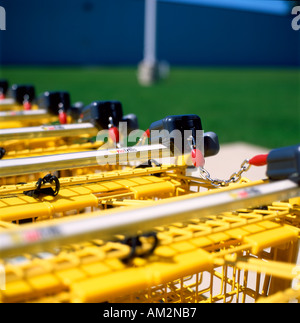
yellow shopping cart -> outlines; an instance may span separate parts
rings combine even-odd
[[[170,116],[152,124],[134,146],[122,146],[122,135],[117,126],[120,121],[126,121],[127,129],[123,137],[138,126],[133,116],[124,117],[121,104],[116,101],[97,101],[81,110],[74,111],[77,121],[68,125],[68,116],[58,102],[60,124],[42,128],[4,129],[0,131],[0,141],[6,154],[0,164],[0,299],[2,303],[31,302],[85,303],[89,302],[152,303],[279,302],[300,301],[299,283],[300,273],[297,258],[299,253],[300,205],[299,173],[300,147],[296,146],[272,151],[268,155],[256,157],[243,163],[240,170],[227,180],[214,179],[204,168],[204,158],[218,154],[219,146],[217,136],[211,132],[204,134],[200,118],[194,115]],[[242,176],[251,165],[268,164],[267,178],[252,183]],[[106,130],[108,145],[92,146],[96,142],[88,142],[100,130]],[[43,99],[57,101],[54,94]]]
[[[265,159],[268,164],[268,179],[253,183],[241,177],[228,182],[212,180],[201,168],[200,177],[188,176],[187,164],[136,168],[131,170],[94,175],[90,177],[77,177],[60,179],[60,192],[55,196],[33,197],[23,193],[23,189],[33,189],[34,185],[1,187],[1,214],[0,251],[6,277],[6,289],[1,292],[1,301],[6,302],[131,302],[135,303],[222,302],[284,302],[299,299],[299,268],[296,264],[299,248],[299,165],[299,146],[272,151],[268,156],[252,160],[252,164],[260,164]],[[58,183],[46,183],[47,188]],[[30,220],[31,224],[24,224],[23,220]]]
[[[0,111],[0,128],[3,129],[27,127],[37,126],[41,125],[62,124],[77,122],[78,116],[78,112],[80,109],[77,104],[71,105],[70,93],[63,91],[51,92],[47,91],[35,99],[35,91],[33,87],[25,86],[17,86],[15,90],[16,102],[20,102],[16,109],[14,104],[10,108],[2,104],[2,111]],[[30,104],[26,109],[20,104],[22,97],[31,97]],[[26,94],[31,92],[33,93],[29,94]]]
[[[35,87],[30,84],[14,84],[9,88],[8,81],[2,80],[0,84],[0,111],[6,111],[10,110],[10,111],[33,110],[38,109],[36,102],[36,96]]]
[[[84,109],[80,121],[69,124],[62,124],[44,125],[33,127],[26,127],[6,129],[0,130],[0,146],[3,152],[1,157],[7,159],[29,157],[76,152],[97,149],[103,144],[103,140],[97,140],[97,135],[100,129],[107,129],[108,132],[112,130],[118,131],[117,127],[112,126],[111,122],[117,123],[122,122],[127,125],[137,127],[137,118],[133,115],[123,116],[122,106],[120,102],[112,101],[98,101],[91,105],[94,113],[86,115],[87,111],[92,110],[90,106]],[[61,103],[59,99],[63,95],[60,93],[54,93],[47,95],[46,99],[48,110],[60,115]],[[70,111],[70,115],[75,115],[82,114],[65,104],[65,110]]]
[[[209,197],[220,198],[224,193],[223,189],[203,195],[197,193],[192,196],[176,197],[142,206],[124,207],[120,209],[76,217],[24,225],[2,222],[1,243],[1,256],[5,257],[6,281],[6,289],[1,293],[2,301],[7,302],[138,302],[162,302],[166,303],[181,302],[240,302],[278,300],[291,300],[300,296],[298,290],[299,268],[295,264],[298,253],[299,228],[286,224],[286,218],[297,213],[299,209],[299,204],[293,204],[293,208],[288,210],[277,209],[273,204],[260,208],[240,208],[236,211],[213,214],[214,205],[209,213],[200,203],[205,203]],[[156,219],[150,224],[150,213],[166,217],[165,211],[175,210],[174,218],[170,215],[162,221]],[[227,197],[249,187],[249,183],[236,185],[226,192]],[[268,184],[258,183],[262,191],[269,188],[263,186]],[[193,209],[187,207],[193,203]]]

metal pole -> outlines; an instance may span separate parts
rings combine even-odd
[[[32,121],[39,120],[42,118],[49,118],[51,117],[46,110],[31,110],[29,111],[6,111],[0,112],[0,122],[13,121],[17,122],[18,121],[26,121],[24,120]]]
[[[140,84],[147,86],[151,85],[157,81],[159,77],[158,66],[156,56],[156,47],[157,15],[157,0],[145,0],[145,13],[144,36],[144,56],[143,61],[139,64],[138,73],[138,77]]]
[[[73,136],[77,136],[86,134],[93,135],[97,135],[98,130],[93,124],[89,123],[83,123],[81,124],[59,125],[50,125],[34,127],[12,128],[0,130],[0,141],[17,140],[33,139],[42,138],[48,138],[66,136],[70,137]]]
[[[156,20],[157,4],[157,0],[145,0],[145,20],[144,43],[144,62],[146,62],[151,65],[155,64],[156,60]]]
[[[61,170],[78,168],[83,167],[89,167],[103,165],[116,165],[122,163],[127,163],[135,161],[144,162],[149,159],[163,157],[170,157],[170,151],[166,146],[158,144],[159,145],[153,145],[137,147],[132,147],[117,149],[118,148],[108,149],[100,149],[96,151],[90,151],[56,155],[36,157],[10,159],[2,160],[0,162],[0,178],[5,177],[24,175],[33,173],[52,172]]]

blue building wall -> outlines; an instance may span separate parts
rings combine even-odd
[[[184,64],[187,57],[190,64],[219,65],[297,65],[299,61],[300,32],[295,32],[291,27],[292,18],[288,16],[282,16],[251,12],[239,11],[235,10],[183,5],[170,5],[161,3],[159,14],[159,56],[168,57],[171,51],[172,62],[179,64]],[[168,19],[164,21],[163,16],[168,13]],[[167,41],[168,46],[164,45]]]
[[[5,6],[7,17],[7,31],[0,31],[0,56],[1,64],[56,64],[105,65],[136,64],[143,59],[144,0],[54,0],[50,1],[34,0],[2,0],[0,5]],[[158,6],[158,58],[169,61],[172,65],[269,65],[292,66],[299,65],[299,56],[300,32],[294,31],[291,27],[292,16],[282,16],[200,6],[167,3],[161,2]]]

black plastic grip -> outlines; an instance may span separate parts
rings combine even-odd
[[[202,131],[203,129],[201,120],[199,116],[195,115],[177,115],[175,116],[169,116],[161,120],[152,123],[149,129],[151,133],[154,129],[159,131],[166,130],[170,134],[175,130],[180,131],[182,138],[181,147],[187,149],[187,137],[184,132],[188,130],[195,140],[197,137],[197,131]],[[220,147],[218,137],[215,133],[211,132],[203,133],[204,141],[204,156],[209,157],[218,154]],[[171,143],[171,149],[172,147],[172,141]],[[151,143],[151,136],[150,141]],[[163,144],[163,137],[162,142]]]
[[[23,85],[13,84],[11,88],[11,96],[17,103],[22,104],[25,102],[23,101],[32,102],[36,99],[35,87],[31,85]]]
[[[218,154],[220,150],[220,146],[218,137],[216,133],[212,132],[206,132],[208,133],[204,133],[204,157],[210,157],[214,156]]]
[[[273,150],[269,154],[267,160],[267,176],[272,180],[277,180],[290,179],[300,183],[300,143],[299,145],[291,146]]]
[[[95,101],[88,106],[83,109],[81,115],[82,113],[82,122],[91,122],[100,130],[104,129],[108,129],[108,127],[111,122],[117,127],[118,127],[123,118],[123,110],[121,102],[117,101]]]
[[[202,131],[202,125],[200,117],[196,115],[172,115],[151,124],[150,129],[150,143],[160,143],[169,147],[172,154],[183,154],[189,150],[189,144],[188,139],[191,135],[196,141],[197,137],[197,131]],[[198,149],[201,143],[197,142]]]
[[[0,93],[4,94],[5,95],[7,93],[9,85],[8,81],[4,80],[1,79],[0,82]]]
[[[170,133],[175,130],[180,130],[183,135],[184,130],[193,130],[193,134],[196,138],[196,130],[203,130],[201,120],[199,116],[195,115],[177,115],[175,116],[169,116],[161,120],[155,122],[151,124],[150,128],[150,131],[155,130],[166,130],[170,132]]]
[[[69,111],[71,107],[71,102],[70,95],[68,92],[62,91],[50,92],[46,91],[43,95],[39,97],[38,104],[40,109],[44,109],[48,111],[50,114],[54,115],[58,115],[59,111],[61,110],[65,112]]]

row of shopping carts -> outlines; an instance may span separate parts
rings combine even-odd
[[[169,116],[152,123],[146,131],[138,130],[138,117],[133,114],[124,115],[121,101],[95,101],[86,106],[78,103],[72,105],[69,92],[46,92],[36,98],[33,86],[14,85],[10,88],[4,79],[0,84],[0,145],[1,149],[0,174],[0,301],[4,303],[20,302],[61,303],[88,303],[92,302],[137,303],[293,302],[300,301],[300,269],[298,265],[300,216],[300,146],[293,146],[271,151],[268,155],[255,157],[244,162],[240,170],[228,180],[214,179],[204,167],[205,159],[216,155],[220,149],[217,135],[213,132],[204,132],[200,117],[195,115]],[[245,177],[248,169],[267,163],[267,177],[253,183]]]

